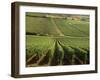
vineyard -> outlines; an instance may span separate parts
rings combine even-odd
[[[49,66],[66,65],[74,65],[89,64],[89,23],[88,16],[80,16],[64,15],[58,14],[60,15],[49,14],[45,14],[35,13],[27,12],[26,15],[26,65],[27,67],[44,66]]]

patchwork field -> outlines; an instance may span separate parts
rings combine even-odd
[[[27,67],[44,66],[49,66],[66,65],[74,65],[89,64],[89,16],[77,15],[70,15],[52,14],[47,14],[35,13],[27,12],[26,15],[26,65]]]

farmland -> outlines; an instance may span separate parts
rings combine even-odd
[[[89,64],[89,21],[88,16],[84,16],[78,15],[80,16],[74,15],[75,16],[71,15],[51,14],[47,14],[35,13],[27,12],[26,15],[26,65],[27,67],[44,66],[49,66],[66,65],[76,65]]]

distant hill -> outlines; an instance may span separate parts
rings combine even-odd
[[[29,34],[37,35],[46,36],[46,35],[53,36],[75,36],[77,37],[84,36],[88,37],[89,35],[89,18],[88,16],[80,15],[69,15],[53,14],[49,14],[33,13],[27,12],[26,15],[26,33]]]

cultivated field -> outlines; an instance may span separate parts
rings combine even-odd
[[[26,65],[27,67],[44,66],[49,66],[66,65],[74,65],[89,64],[89,16],[77,15],[71,15],[53,14],[47,14],[35,13],[27,12],[26,15]]]

